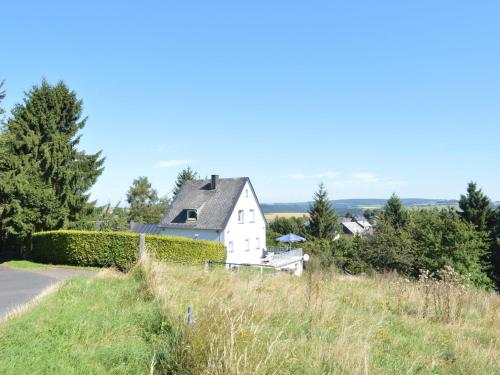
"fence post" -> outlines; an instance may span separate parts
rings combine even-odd
[[[209,260],[205,263],[205,272],[209,272],[211,270],[212,266],[212,262],[213,261]]]
[[[144,255],[145,249],[145,235],[144,233],[140,233],[139,238],[139,250],[138,248],[139,254],[139,260]]]
[[[193,311],[192,306],[188,306],[187,324],[190,326],[193,325]]]

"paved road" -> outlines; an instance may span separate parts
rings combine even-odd
[[[45,289],[51,285],[61,280],[64,280],[77,275],[93,275],[93,271],[73,269],[57,268],[56,267],[43,270],[20,270],[5,266],[0,265],[0,320],[9,312],[17,307],[26,303],[41,293]]]

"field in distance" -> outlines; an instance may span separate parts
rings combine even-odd
[[[378,209],[383,208],[387,201],[386,199],[342,199],[329,201],[339,216],[344,216],[347,212],[352,215],[361,216],[366,209]],[[265,214],[287,213],[293,216],[302,216],[301,213],[306,213],[313,202],[296,202],[294,203],[265,203],[261,204],[262,209]],[[458,200],[429,199],[419,198],[402,198],[401,201],[406,208],[412,209],[419,208],[433,208],[458,207]]]
[[[309,214],[304,212],[276,212],[274,213],[265,213],[265,216],[266,220],[271,221],[279,217],[289,218],[296,217],[309,217]]]

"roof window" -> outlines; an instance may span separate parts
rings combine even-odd
[[[197,210],[193,209],[188,209],[186,213],[186,222],[193,222],[197,221]]]

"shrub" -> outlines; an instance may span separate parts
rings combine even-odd
[[[277,233],[283,235],[290,233],[293,233],[306,238],[307,232],[307,219],[305,215],[301,217],[277,217],[269,222],[269,230]]]
[[[126,270],[137,261],[139,237],[138,233],[122,232],[106,232],[62,230],[58,231],[40,232],[33,235],[33,244],[30,256],[37,261],[48,263],[87,266],[114,266],[122,270]],[[208,260],[221,261],[225,260],[225,248],[223,244],[208,241],[194,240],[179,237],[158,235],[146,235],[146,249],[154,256],[159,259],[168,261],[201,262]]]
[[[47,263],[62,264],[85,266],[114,266],[122,270],[127,269],[137,261],[139,235],[135,233],[116,232],[78,231],[62,230],[36,233],[33,236],[31,256],[34,260]]]
[[[364,255],[367,240],[358,236],[353,237],[347,236],[342,236],[337,240],[333,241],[325,240],[321,240],[309,241],[300,245],[304,248],[304,252],[312,256],[311,260],[307,266],[309,270],[317,266],[321,268],[327,268],[334,267],[350,273],[359,273],[372,271],[372,267],[364,259]]]

